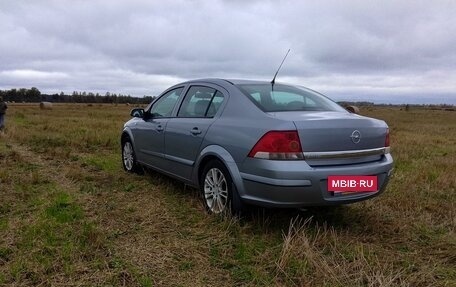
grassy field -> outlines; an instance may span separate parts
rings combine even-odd
[[[56,105],[53,110],[39,110],[37,105],[12,105],[7,113],[7,132],[0,136],[0,285],[27,286],[67,285],[194,286],[456,286],[456,113],[448,111],[401,110],[392,108],[369,108],[360,110],[362,114],[386,120],[390,126],[393,155],[395,159],[395,173],[386,192],[380,197],[361,203],[329,209],[313,209],[306,211],[253,209],[241,219],[210,216],[205,213],[198,192],[166,177],[150,172],[143,176],[127,174],[121,169],[119,135],[123,122],[129,118],[129,106]]]

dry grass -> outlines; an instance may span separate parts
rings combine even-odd
[[[384,119],[390,124],[393,154],[395,159],[395,174],[386,192],[374,200],[331,209],[314,209],[306,211],[253,209],[242,219],[208,216],[204,211],[197,192],[165,177],[152,173],[141,176],[126,174],[121,169],[118,137],[123,123],[129,116],[129,106],[106,106],[54,105],[53,110],[39,110],[38,105],[12,105],[7,114],[7,133],[0,136],[0,285],[33,286],[42,285],[211,286],[234,286],[280,285],[289,286],[456,286],[456,193],[456,112],[413,110],[407,112],[392,108],[371,108],[360,111],[364,114]]]

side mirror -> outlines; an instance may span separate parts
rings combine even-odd
[[[353,106],[349,105],[350,106],[346,106],[345,109],[349,111],[350,113],[359,114],[359,108],[357,106]]]
[[[144,109],[140,108],[134,108],[133,110],[132,108],[130,115],[133,117],[143,118],[144,117],[144,113],[145,113]]]

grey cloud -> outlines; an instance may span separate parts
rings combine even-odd
[[[162,1],[0,1],[0,34],[0,88],[20,87],[34,85],[47,92],[80,90],[120,92],[135,95],[155,95],[171,84],[181,80],[202,77],[218,77],[271,79],[287,48],[293,49],[278,78],[322,89],[331,96],[386,98],[395,94],[425,97],[440,95],[455,103],[456,67],[456,3],[452,1],[317,1]],[[63,78],[38,76],[43,75],[67,75]]]
[[[307,9],[297,9],[290,23],[290,36],[300,48],[300,52],[326,71],[365,73],[374,73],[378,71],[430,70],[437,66],[456,67],[454,47],[456,43],[456,38],[452,36],[456,33],[456,20],[449,16],[456,13],[456,5],[433,5],[428,2],[418,1],[409,2],[405,1],[363,1],[353,5],[346,5],[347,2],[319,4],[313,6],[305,5]],[[296,30],[291,27],[304,27],[303,35],[293,36]]]

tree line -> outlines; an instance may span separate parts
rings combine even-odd
[[[20,103],[25,102],[37,103],[42,101],[61,103],[118,103],[141,104],[149,104],[154,98],[150,96],[138,97],[133,97],[129,95],[118,94],[106,92],[103,96],[98,93],[86,92],[79,92],[75,91],[71,94],[66,94],[62,92],[53,94],[43,94],[35,87],[28,89],[24,88],[5,90],[0,90],[0,96],[2,96],[4,101]]]

